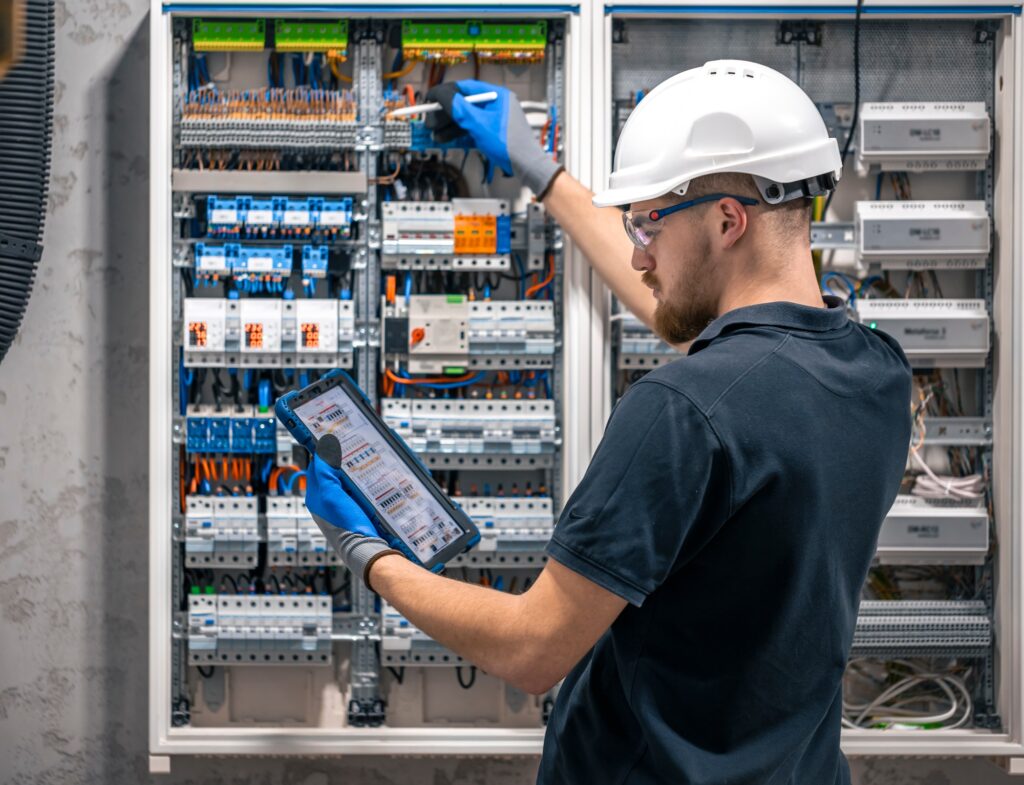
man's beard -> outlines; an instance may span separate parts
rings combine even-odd
[[[655,330],[661,338],[672,344],[686,343],[696,338],[717,316],[717,302],[710,292],[707,253],[695,255],[696,262],[691,266],[695,269],[678,278],[680,291],[669,292],[659,285],[658,280],[651,272],[645,272],[642,277],[643,284],[660,289],[661,295],[654,314]]]

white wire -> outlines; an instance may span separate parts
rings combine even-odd
[[[521,101],[519,105],[523,108],[524,112],[533,111],[542,112],[546,114],[549,110],[548,104],[537,101]]]
[[[917,477],[911,493],[921,498],[938,499],[961,499],[970,500],[983,498],[984,493],[984,481],[982,475],[978,474],[967,475],[963,477],[939,476],[930,468],[916,450],[912,450],[910,454],[924,474]]]
[[[910,675],[891,685],[868,703],[856,704],[843,700],[842,725],[848,728],[862,728],[880,724],[911,724],[915,725],[942,724],[944,729],[952,729],[961,727],[969,722],[973,713],[973,702],[962,678],[950,674],[934,673],[918,673]],[[938,702],[943,696],[950,707],[944,711],[928,713],[908,708],[910,705],[927,701]],[[943,693],[942,697],[935,695],[918,695],[895,700],[913,688],[930,683],[934,684]]]

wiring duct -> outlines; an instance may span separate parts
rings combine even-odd
[[[0,206],[0,304],[0,363],[4,358],[18,331],[28,303],[42,249],[40,245],[46,208],[51,151],[54,86],[54,0],[25,0],[22,7],[22,57],[0,83]]]

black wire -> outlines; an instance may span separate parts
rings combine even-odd
[[[462,666],[459,666],[455,669],[457,681],[461,687],[466,690],[470,689],[474,686],[476,679],[476,666],[470,666],[470,676],[467,682],[463,680],[462,671]]]
[[[221,578],[220,585],[223,586],[225,581],[229,583],[233,590],[234,594],[238,595],[238,586],[235,580],[230,575],[226,574]]]
[[[208,672],[205,672],[203,666],[197,666],[197,670],[199,674],[202,678],[207,679],[212,678],[214,674],[214,666],[209,666]]]
[[[854,24],[853,59],[854,77],[854,99],[852,119],[841,157],[841,164],[844,165],[856,133],[859,116],[860,96],[860,28],[863,0],[857,0]],[[827,197],[822,214],[822,220],[827,213],[836,192],[835,187]]]

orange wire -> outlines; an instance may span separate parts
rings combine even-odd
[[[404,89],[404,92],[408,106],[411,106],[415,105],[415,91],[411,85],[407,84]]]
[[[251,483],[252,465],[252,461],[250,460],[244,463],[244,469],[245,479],[247,483]]]
[[[475,377],[477,372],[470,372],[461,376],[446,376],[430,377],[415,379],[408,379],[400,377],[393,373],[390,369],[385,369],[385,376],[395,384],[406,384],[410,385],[423,384],[444,383],[465,381]]]
[[[184,513],[186,505],[186,488],[185,490],[186,480],[185,457],[184,447],[179,447],[179,484],[180,512]]]
[[[530,287],[526,290],[525,295],[528,298],[533,296],[538,291],[551,282],[555,273],[555,268],[553,255],[549,255],[549,271],[546,278],[541,282]]]
[[[417,62],[413,60],[411,60],[404,66],[398,70],[389,72],[382,73],[381,78],[384,79],[393,79],[400,78],[409,74],[416,66]]]
[[[277,488],[277,481],[284,467],[275,467],[271,472],[268,481],[268,492],[273,491]]]

